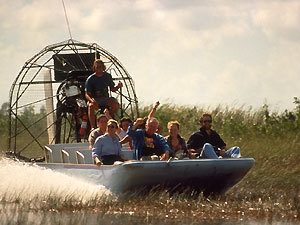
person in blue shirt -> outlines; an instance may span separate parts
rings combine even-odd
[[[96,140],[92,150],[92,156],[94,159],[95,163],[97,166],[106,165],[111,165],[116,161],[127,161],[127,160],[122,154],[121,147],[118,136],[115,133],[118,128],[118,124],[116,120],[110,119],[107,124],[106,134],[99,136]]]
[[[99,110],[99,107],[103,107],[108,108],[111,116],[121,107],[115,98],[109,96],[108,88],[114,92],[123,86],[123,85],[120,81],[116,87],[114,83],[111,74],[105,72],[106,68],[102,60],[96,59],[94,63],[93,70],[96,72],[88,77],[85,83],[85,96],[88,101],[88,115],[90,123],[92,129],[96,128],[95,117],[95,110]]]
[[[160,160],[168,160],[172,152],[171,148],[169,146],[163,136],[156,133],[159,124],[156,118],[151,117],[147,121],[144,129],[138,129],[136,128],[144,123],[144,119],[142,118],[137,119],[134,124],[130,125],[128,129],[127,134],[132,138],[134,147],[136,152],[136,159],[149,159],[153,156],[158,156]]]

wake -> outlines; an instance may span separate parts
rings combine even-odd
[[[44,168],[19,162],[4,158],[0,159],[0,202],[10,202],[27,203],[38,202],[43,203],[51,201],[58,201],[62,202],[65,201],[80,202],[83,204],[88,204],[90,200],[91,202],[101,197],[111,195],[111,192],[101,185],[97,185],[86,182],[67,175]]]

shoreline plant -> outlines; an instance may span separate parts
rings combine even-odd
[[[163,135],[167,135],[167,122],[171,120],[178,120],[181,124],[181,134],[186,140],[192,132],[200,128],[199,119],[201,113],[208,111],[212,113],[214,121],[213,128],[219,132],[228,146],[240,145],[243,157],[253,157],[256,161],[254,166],[243,180],[225,195],[217,199],[213,199],[200,197],[194,198],[182,195],[172,196],[165,192],[153,193],[145,197],[121,198],[117,201],[100,198],[92,200],[87,204],[74,202],[70,199],[63,201],[55,199],[42,200],[50,203],[31,210],[56,212],[83,213],[90,212],[101,215],[119,215],[134,216],[152,221],[178,221],[195,222],[190,218],[201,218],[205,220],[236,221],[254,219],[279,220],[300,222],[300,170],[299,166],[300,156],[300,102],[299,98],[294,98],[295,108],[290,111],[286,110],[282,112],[271,112],[267,104],[257,110],[238,108],[234,108],[218,106],[213,109],[189,106],[178,106],[167,103],[160,106],[157,111],[156,116],[164,128]],[[0,146],[3,155],[6,149],[7,127],[7,114],[1,109],[0,114],[0,129],[1,133]],[[22,204],[22,199],[17,202],[6,202],[5,199],[0,199],[0,212],[10,204],[21,204],[21,211],[26,208],[26,204]],[[140,109],[141,117],[146,116],[152,107],[146,106]]]

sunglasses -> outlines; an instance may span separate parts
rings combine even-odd
[[[203,120],[203,123],[208,123],[206,122],[211,123],[212,123],[212,120]]]
[[[116,129],[115,128],[117,127],[113,125],[109,125],[108,128]]]

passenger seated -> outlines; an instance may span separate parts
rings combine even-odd
[[[218,157],[229,158],[237,158],[241,157],[240,148],[236,146],[229,149],[227,149],[226,144],[222,139],[217,132],[211,129],[212,123],[212,118],[211,114],[205,113],[200,118],[201,127],[200,130],[194,132],[190,137],[187,143],[187,146],[190,158],[196,158],[217,159]]]
[[[179,131],[180,125],[178,121],[170,121],[167,126],[169,134],[169,135],[164,138],[166,139],[168,144],[172,150],[173,152],[173,157],[180,159],[183,159],[186,155],[187,157],[187,151],[186,142],[184,138],[183,138],[179,135]]]
[[[110,119],[107,124],[106,134],[99,136],[96,140],[96,141],[92,150],[92,155],[97,166],[106,165],[111,165],[115,163],[117,161],[127,161],[127,160],[122,154],[121,147],[118,136],[115,133],[118,128],[118,124],[116,120]]]
[[[101,107],[108,108],[111,116],[120,108],[120,106],[116,99],[112,97],[109,97],[108,88],[109,87],[111,91],[115,92],[124,85],[120,81],[116,87],[114,83],[111,75],[105,71],[106,68],[102,60],[96,59],[94,63],[93,69],[95,73],[89,76],[86,81],[85,86],[85,96],[88,101],[88,115],[91,128],[95,128],[95,110],[97,110]]]
[[[126,132],[127,132],[129,126],[132,122],[130,118],[125,117],[120,120],[120,129],[118,129],[116,133],[119,137],[121,141],[120,142],[122,147],[124,147],[132,149],[132,140],[130,136],[128,136]]]
[[[136,152],[136,158],[143,160],[150,160],[154,158],[161,160],[167,160],[172,153],[172,151],[164,138],[160,135],[156,133],[158,127],[158,123],[157,119],[153,118],[148,119],[145,126],[145,130],[143,129],[137,129],[137,127],[144,123],[144,118],[138,118],[135,123],[129,126],[127,134],[133,139],[134,145]]]
[[[92,130],[90,133],[88,140],[90,144],[89,148],[92,149],[95,142],[96,138],[104,134],[105,134],[107,126],[108,119],[105,114],[101,114],[97,116],[96,124],[97,122],[97,128]]]

